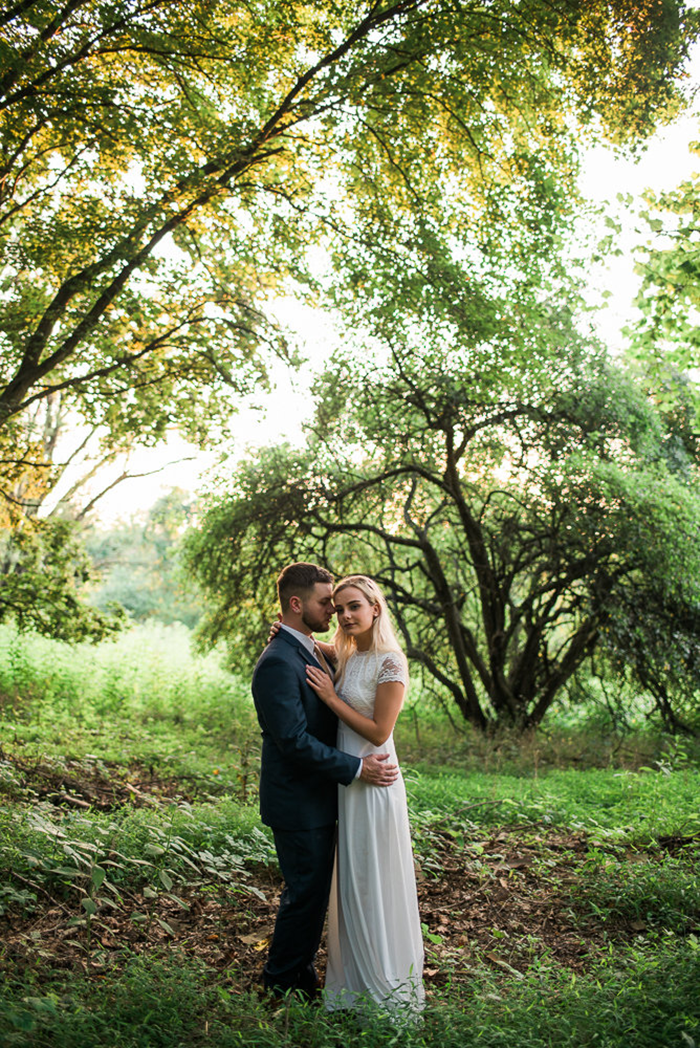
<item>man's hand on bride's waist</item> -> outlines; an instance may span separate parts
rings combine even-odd
[[[362,768],[359,778],[367,784],[384,787],[392,785],[398,779],[399,771],[397,764],[387,762],[391,756],[388,752],[381,754],[371,754],[362,758]]]

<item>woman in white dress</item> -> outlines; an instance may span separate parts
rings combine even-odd
[[[362,1011],[373,1002],[394,1013],[397,1019],[414,1017],[423,1007],[423,950],[405,788],[401,775],[390,788],[374,788],[358,780],[339,790],[339,841],[329,909],[328,963],[324,996],[327,1010],[350,1009]],[[322,699],[339,717],[338,749],[360,756],[387,751],[396,763],[393,729],[403,702],[408,677],[406,660],[392,628],[384,596],[375,582],[364,575],[342,578],[333,593],[339,623],[332,646],[320,646],[337,661],[335,686],[326,672],[308,666],[308,681]]]

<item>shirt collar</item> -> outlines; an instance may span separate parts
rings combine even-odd
[[[302,633],[282,623],[281,628],[289,632],[294,638],[300,642],[309,653],[313,655],[314,651],[314,641],[313,637]]]

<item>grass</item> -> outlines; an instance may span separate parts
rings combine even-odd
[[[87,643],[71,646],[36,636],[19,636],[9,627],[0,627],[0,735],[6,747],[24,755],[63,758],[68,752],[74,758],[98,756],[101,761],[146,765],[153,773],[193,780],[214,793],[234,791],[256,775],[258,740],[248,684],[227,673],[216,656],[193,657],[189,632],[180,625],[163,626],[157,623],[141,626],[96,647]]]
[[[557,1048],[567,1046],[606,1048],[693,1048],[700,1036],[700,951],[697,945],[666,944],[651,956],[632,949],[602,965],[590,976],[578,978],[564,972],[521,979],[495,979],[489,971],[475,972],[471,990],[447,990],[433,1001],[422,1024],[397,1031],[381,1012],[360,1027],[347,1017],[329,1017],[321,1010],[294,1003],[272,1008],[255,994],[239,991],[233,981],[222,985],[203,967],[183,956],[176,965],[157,958],[133,958],[115,979],[98,981],[57,975],[50,983],[27,980],[7,984],[0,1006],[0,1027],[6,1048],[60,1044],[64,1048],[166,1048],[201,1045],[315,1048],[381,1048],[387,1046],[458,1048]]]
[[[642,853],[622,858],[592,849],[582,870],[580,883],[575,892],[599,921],[624,919],[641,933],[658,932],[661,936],[691,934],[691,943],[696,944],[694,933],[700,923],[700,875],[698,871],[699,847],[685,849],[679,857],[667,856],[648,857]]]
[[[648,841],[660,836],[685,835],[700,832],[700,771],[686,767],[672,775],[654,768],[636,772],[613,769],[555,770],[537,777],[455,772],[409,773],[410,789],[416,811],[434,811],[444,818],[461,808],[471,821],[480,826],[535,822],[586,830],[604,837]]]
[[[0,628],[0,916],[7,934],[0,950],[0,1044],[25,1048],[232,1046],[464,1048],[595,1046],[599,1048],[700,1048],[700,886],[697,838],[700,828],[700,776],[690,749],[667,739],[638,737],[628,749],[588,735],[588,757],[571,768],[565,758],[584,737],[567,725],[551,728],[549,738],[483,740],[465,733],[456,740],[442,714],[407,710],[397,738],[408,786],[416,856],[427,882],[426,941],[431,978],[424,1023],[398,1031],[379,1014],[363,1025],[294,1003],[275,1008],[252,991],[250,965],[258,965],[274,893],[256,915],[262,871],[274,878],[275,863],[268,835],[259,824],[254,794],[259,738],[247,684],[230,676],[215,657],[193,657],[186,630],[149,625],[100,647],[62,645]],[[518,927],[542,909],[584,953],[558,954],[540,919]],[[242,937],[251,941],[231,961],[225,951]],[[177,931],[177,913],[187,911],[189,922]]]

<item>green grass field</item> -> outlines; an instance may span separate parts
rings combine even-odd
[[[641,736],[615,750],[588,729],[551,726],[541,739],[487,741],[454,734],[444,715],[406,710],[397,736],[408,788],[426,948],[427,1011],[421,1025],[398,1030],[380,1013],[362,1024],[296,1003],[272,1007],[257,986],[280,883],[270,839],[258,820],[256,802],[258,735],[247,684],[228,675],[215,656],[194,657],[183,628],[148,626],[101,646],[73,648],[0,629],[0,1044],[72,1048],[221,1045],[320,1046],[612,1046],[690,1048],[700,1044],[700,775],[688,749],[669,740]],[[578,740],[587,760],[566,763]]]

